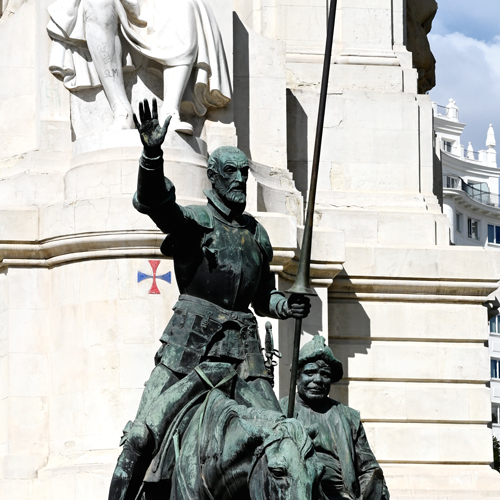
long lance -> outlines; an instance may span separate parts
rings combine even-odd
[[[310,267],[314,213],[320,156],[322,141],[327,95],[328,84],[330,69],[337,0],[331,0],[328,19],[327,34],[318,115],[314,150],[307,208],[301,251],[295,283],[287,292],[300,295],[317,295],[310,285]],[[287,417],[292,419],[294,414],[300,340],[302,332],[302,319],[296,319],[290,384]]]

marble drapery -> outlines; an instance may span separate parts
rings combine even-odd
[[[222,40],[213,12],[205,0],[184,0],[180,7],[178,0],[113,0],[120,24],[119,33],[122,44],[122,63],[125,70],[135,69],[142,65],[160,73],[164,67],[193,64],[193,73],[183,98],[183,110],[203,116],[209,108],[226,106],[231,99],[231,91],[229,76]],[[48,7],[50,18],[47,29],[53,41],[49,65],[50,70],[70,91],[100,86],[101,82],[87,46],[84,0],[57,0]]]

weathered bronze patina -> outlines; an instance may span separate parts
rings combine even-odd
[[[317,335],[300,350],[298,368],[297,393],[295,404],[295,417],[306,426],[316,426],[317,434],[313,439],[315,450],[325,466],[325,472],[321,481],[322,489],[328,500],[362,499],[367,500],[389,500],[389,494],[382,471],[368,443],[359,412],[328,397],[331,385],[343,377],[342,363],[335,358],[331,349],[326,345],[323,337]],[[284,412],[288,407],[288,397],[279,401]]]
[[[186,430],[182,432],[182,446],[168,446],[168,436],[164,441],[161,452],[156,456],[146,476],[144,485],[148,494],[145,498],[150,499],[151,485],[158,485],[158,495],[152,498],[166,499],[163,479],[171,477],[170,500],[230,500],[239,499],[262,500],[272,499],[289,500],[318,500],[322,498],[320,490],[320,478],[324,470],[324,466],[314,451],[309,432],[296,419],[286,419],[278,412],[239,405],[216,388],[210,390],[204,401],[191,418],[185,419],[189,423]],[[175,469],[172,474],[169,469],[173,461],[171,456],[175,454]]]
[[[134,116],[144,147],[140,162],[137,191],[132,202],[138,211],[148,215],[167,236],[161,247],[162,253],[173,258],[176,277],[181,294],[174,308],[174,313],[161,338],[161,346],[154,359],[156,364],[146,385],[135,420],[126,425],[122,441],[123,447],[110,488],[109,500],[127,500],[135,498],[153,457],[164,457],[170,465],[169,450],[175,450],[178,442],[170,434],[179,434],[181,428],[177,416],[185,414],[187,423],[193,409],[189,405],[194,402],[200,403],[209,390],[215,386],[240,405],[280,412],[280,407],[270,383],[270,375],[264,364],[255,316],[249,310],[250,303],[258,315],[282,319],[306,317],[310,308],[308,299],[292,296],[287,300],[283,294],[275,289],[275,279],[270,270],[272,247],[265,229],[250,215],[244,212],[246,201],[246,185],[249,169],[248,158],[235,147],[221,147],[214,151],[208,161],[207,174],[213,189],[205,192],[208,202],[205,206],[181,206],[176,203],[175,189],[171,181],[164,176],[161,145],[166,135],[169,118],[162,127],[157,120],[157,104],[154,100],[151,113],[148,102],[140,105],[140,121]],[[161,479],[172,485],[171,466],[167,465]],[[168,492],[163,491],[161,498],[168,498]],[[180,427],[171,429],[176,420]],[[155,471],[150,469],[148,474],[154,476]]]

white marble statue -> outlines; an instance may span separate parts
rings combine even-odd
[[[47,27],[50,36],[53,40],[49,69],[71,91],[102,85],[112,110],[114,119],[113,129],[126,129],[134,127],[131,106],[126,94],[123,77],[123,68],[144,66],[163,73],[164,91],[160,120],[172,114],[171,129],[188,134],[193,134],[193,126],[180,120],[181,100],[184,111],[203,116],[209,108],[226,106],[230,100],[231,92],[228,71],[221,37],[214,15],[206,0],[57,0],[49,6],[50,21]]]
[[[13,14],[17,12],[17,10],[27,1],[25,0],[9,0],[2,2],[0,0],[0,17],[3,16],[8,17]]]

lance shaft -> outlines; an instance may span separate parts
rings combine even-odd
[[[310,267],[314,213],[320,156],[322,141],[331,59],[337,0],[331,0],[328,19],[327,35],[321,87],[316,133],[308,200],[301,250],[295,283],[287,292],[300,295],[316,295],[310,284]],[[296,319],[290,384],[287,417],[292,419],[294,414],[300,340],[302,332],[302,319]]]

